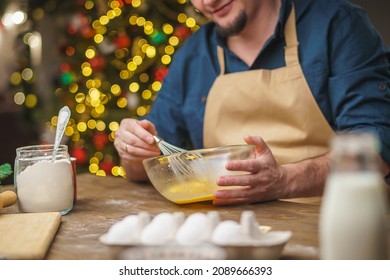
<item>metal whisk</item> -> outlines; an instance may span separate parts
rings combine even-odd
[[[165,155],[170,155],[174,153],[177,153],[186,151],[186,150],[173,145],[168,143],[169,142],[165,142],[161,137],[154,135],[153,137],[155,141],[161,152]]]
[[[205,161],[200,153],[194,152],[183,153],[183,154],[172,155],[173,154],[188,151],[173,145],[166,142],[160,137],[155,135],[154,139],[161,152],[165,155],[171,155],[168,159],[175,174],[179,176],[184,176],[184,178],[189,178],[193,180],[206,180],[203,178],[207,177],[207,173],[208,167]]]

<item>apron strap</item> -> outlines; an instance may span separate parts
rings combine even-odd
[[[220,75],[226,74],[225,73],[225,66],[224,51],[222,47],[221,46],[217,46],[217,56],[220,68]]]
[[[298,47],[299,43],[297,37],[295,13],[294,3],[292,1],[292,8],[289,16],[285,26],[284,34],[286,43],[285,52],[285,58],[286,66],[298,65],[299,63]]]

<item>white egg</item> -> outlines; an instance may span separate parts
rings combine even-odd
[[[107,242],[115,244],[123,244],[125,245],[133,243],[134,241],[138,239],[138,235],[139,233],[137,229],[138,225],[138,220],[139,220],[137,215],[131,215],[126,217],[122,220],[112,225],[107,234],[106,239],[107,237]]]
[[[241,225],[234,221],[228,220],[219,223],[214,230],[211,238],[213,243],[220,245],[224,245],[238,242],[241,240],[245,239],[245,236],[242,231],[241,226]]]
[[[160,213],[154,217],[152,221],[147,225],[145,227],[142,231],[140,236],[140,240],[142,244],[149,245],[162,245],[167,243],[173,240],[175,235],[176,222],[174,216],[169,213]]]
[[[187,218],[182,225],[178,230],[176,234],[176,240],[179,244],[186,245],[193,245],[202,243],[208,241],[209,237],[209,230],[210,224],[208,216],[202,213],[194,213]]]

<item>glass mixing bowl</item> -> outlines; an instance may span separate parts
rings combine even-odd
[[[254,145],[233,145],[206,149],[193,150],[146,159],[143,162],[147,174],[151,182],[160,194],[169,200],[177,204],[183,204],[202,201],[213,200],[213,194],[219,187],[216,183],[217,178],[223,175],[244,173],[243,172],[231,171],[226,170],[225,165],[229,160],[240,160],[254,158]]]

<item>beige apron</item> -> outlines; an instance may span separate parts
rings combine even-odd
[[[335,134],[320,110],[308,86],[299,62],[298,51],[298,43],[296,31],[295,12],[293,7],[286,23],[284,34],[286,42],[285,55],[286,66],[273,70],[254,70],[242,72],[225,74],[224,55],[222,47],[218,47],[218,58],[221,70],[211,89],[207,98],[204,121],[204,147],[210,147],[244,143],[243,136],[248,135],[257,135],[262,137],[270,148],[279,164],[295,162],[325,154],[329,151],[329,139]]]

